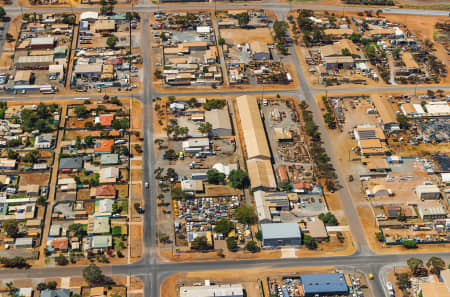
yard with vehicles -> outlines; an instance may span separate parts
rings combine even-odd
[[[448,164],[447,151],[432,150],[435,146],[439,147],[443,143],[448,143],[448,136],[439,128],[448,124],[448,105],[445,92],[429,92],[412,95],[388,94],[367,94],[359,96],[349,96],[329,95],[316,98],[324,113],[334,114],[335,124],[330,128],[329,133],[333,140],[343,144],[338,158],[344,166],[345,174],[350,177],[347,183],[358,211],[371,247],[378,252],[388,252],[393,250],[410,249],[426,246],[426,251],[445,249],[449,245],[446,239],[448,235],[447,221],[448,207],[446,200],[448,185],[446,172]],[[424,152],[420,146],[422,142],[429,148]],[[431,243],[442,243],[436,246]]]
[[[279,269],[278,268],[261,270],[251,269],[237,271],[232,269],[228,270],[207,271],[184,273],[178,273],[167,278],[162,285],[162,296],[166,297],[185,296],[190,296],[195,293],[198,296],[206,296],[205,292],[208,290],[217,294],[220,292],[226,292],[234,296],[284,296],[288,297],[305,296],[314,296],[310,294],[330,294],[332,289],[340,296],[354,296],[351,294],[357,294],[357,296],[372,296],[368,287],[367,281],[363,275],[357,272],[338,269],[332,266],[320,266],[316,267],[290,268]],[[329,283],[330,288],[325,288],[325,278]],[[310,280],[316,281],[316,287],[311,286]]]
[[[317,253],[322,253],[324,247],[346,253],[352,241],[347,229],[327,231],[327,226],[335,226],[340,223],[328,208],[323,187],[333,187],[333,174],[313,171],[313,167],[318,164],[321,170],[330,171],[330,164],[313,163],[309,147],[313,145],[314,157],[323,154],[317,144],[312,144],[302,122],[306,118],[309,133],[314,134],[309,114],[298,107],[293,99],[268,96],[260,101],[254,96],[242,96],[232,99],[188,98],[163,98],[154,100],[154,113],[165,134],[154,140],[159,152],[154,174],[158,181],[159,235],[160,245],[178,259],[193,257],[192,251],[215,250],[219,257],[246,257],[245,251],[256,252],[262,249],[261,257],[266,257],[284,246],[293,247],[294,255],[297,247],[305,245],[313,251],[318,247]],[[278,223],[286,224],[293,237],[274,245],[269,238]],[[252,148],[257,138],[259,145]],[[266,136],[265,128],[269,137],[270,147]],[[272,164],[270,151],[274,152]],[[245,254],[235,253],[239,250]]]
[[[11,43],[14,43],[14,50],[12,56],[10,52],[4,52],[3,55],[8,55],[9,59],[8,63],[10,66],[9,70],[0,74],[0,81],[2,91],[6,94],[19,94],[38,93],[51,94],[55,93],[60,89],[64,89],[66,82],[69,78],[70,64],[70,58],[72,54],[72,48],[73,36],[75,33],[76,16],[73,14],[24,14],[19,16],[21,23],[16,25],[21,29],[10,27],[10,31],[17,30],[16,34],[11,33]]]
[[[101,93],[113,88],[119,91],[131,91],[140,85],[140,65],[142,61],[141,53],[139,49],[140,39],[140,18],[138,13],[126,13],[102,14],[92,11],[80,13],[79,20],[78,44],[74,52],[72,72],[70,78],[70,88],[80,92],[95,91]]]
[[[288,66],[290,64],[289,47],[293,42],[288,32],[288,26],[286,22],[276,20],[276,18],[264,10],[225,10],[227,11],[216,11],[217,24],[219,31],[219,44],[222,48],[228,74],[228,80],[231,85],[249,85],[253,87],[264,85],[271,85],[276,84],[281,86],[290,84],[293,80],[293,74],[295,71]]]

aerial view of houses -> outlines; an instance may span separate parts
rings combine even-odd
[[[7,0],[0,2],[0,297],[388,297],[450,297],[450,225],[449,206],[450,178],[450,81],[448,75],[450,56],[450,4],[444,0],[266,0],[262,1],[144,0]]]
[[[380,83],[389,84],[416,84],[420,83],[435,84],[447,79],[447,67],[445,63],[445,54],[440,54],[441,48],[437,53],[429,39],[419,39],[415,32],[409,30],[408,25],[390,21],[391,17],[376,15],[370,12],[341,16],[326,12],[318,12],[307,10],[300,10],[290,17],[291,28],[300,47],[301,55],[308,70],[310,83],[328,86],[333,85],[350,84],[379,85]]]
[[[138,14],[124,13],[118,13],[103,15],[93,11],[87,11],[80,14],[79,18],[78,41],[73,59],[73,67],[70,78],[70,88],[82,92],[93,90],[100,92],[104,89],[109,89],[114,88],[118,91],[130,91],[138,86],[138,68],[137,64],[141,64],[141,59],[138,42],[137,31],[140,18]]]
[[[188,12],[165,13],[161,12],[157,13],[152,16],[153,47],[152,52],[156,69],[154,73],[155,83],[161,80],[160,84],[171,86],[217,86],[223,84],[223,74],[219,62],[217,43],[216,37],[213,26],[210,13],[204,11],[195,14]]]

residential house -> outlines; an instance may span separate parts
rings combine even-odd
[[[114,154],[106,153],[101,155],[101,159],[100,161],[101,165],[115,165],[119,164],[119,156],[118,154]]]
[[[53,146],[54,138],[52,134],[44,134],[36,136],[34,146],[37,149],[49,149]]]

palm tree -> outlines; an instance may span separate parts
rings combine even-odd
[[[12,282],[8,282],[7,284],[6,282],[6,288],[7,286],[9,296],[12,297],[16,297],[16,292],[17,290]]]

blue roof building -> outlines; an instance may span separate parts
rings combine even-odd
[[[349,289],[346,283],[345,277],[343,273],[326,273],[322,274],[317,274],[301,275],[300,277],[303,287],[304,293],[306,297],[313,296],[325,296],[340,295],[344,295],[349,293]]]

